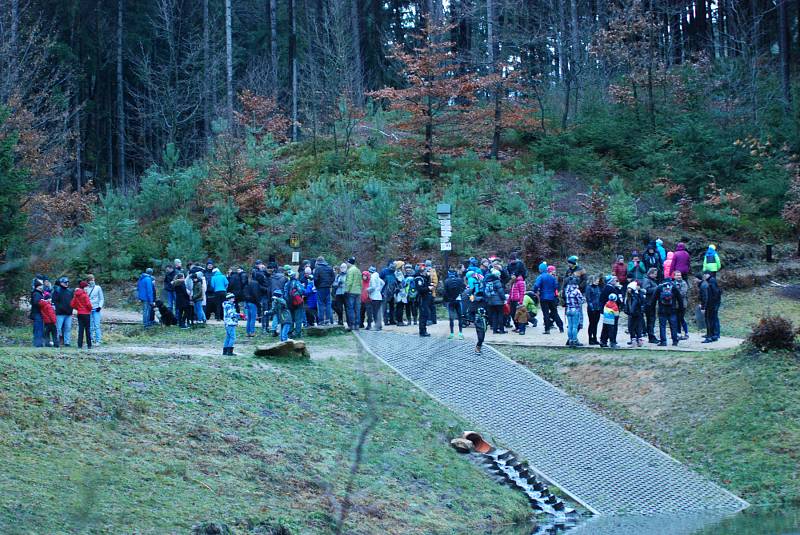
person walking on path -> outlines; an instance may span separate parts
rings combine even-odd
[[[223,345],[223,355],[230,356],[234,356],[234,349],[236,338],[236,328],[241,317],[240,313],[236,311],[235,300],[235,294],[231,293],[226,293],[223,305],[223,317],[225,329],[225,339]]]
[[[33,347],[42,347],[44,344],[44,321],[42,311],[40,304],[44,297],[43,288],[43,282],[37,278],[34,283],[30,298],[31,306],[29,317],[33,323]],[[53,323],[55,324],[55,318]]]
[[[85,337],[88,349],[92,349],[92,343],[90,331],[90,318],[92,310],[91,302],[85,290],[89,285],[84,281],[80,281],[79,286],[75,291],[70,306],[76,310],[78,322],[78,336],[77,340],[79,350],[83,347],[84,336]]]
[[[681,297],[681,305],[678,310],[677,315],[677,321],[678,331],[683,331],[683,336],[679,336],[679,340],[688,340],[689,336],[687,323],[685,317],[688,310],[688,294],[689,292],[688,283],[684,280],[682,271],[675,270],[673,273],[674,279],[674,283]]]
[[[601,275],[595,276],[588,287],[587,285],[586,294],[587,314],[589,319],[588,326],[588,331],[589,345],[599,345],[597,338],[597,331],[600,318],[602,314],[603,304],[601,301]]]
[[[348,266],[345,282],[346,311],[347,317],[348,330],[355,331],[359,329],[361,310],[361,303],[362,277],[361,272],[356,264],[355,257],[350,257],[347,262]]]
[[[378,331],[382,330],[383,312],[382,313],[383,299],[383,289],[386,283],[381,278],[375,267],[371,266],[369,270],[370,274],[370,280],[368,289],[371,309],[372,321],[374,325],[374,329]]]
[[[578,339],[578,333],[579,327],[582,323],[582,309],[585,299],[579,288],[577,277],[572,276],[566,281],[565,292],[566,313],[568,325],[568,335],[567,346],[576,347],[582,346]]]
[[[328,264],[323,256],[319,256],[315,264],[315,268],[313,274],[314,282],[317,292],[317,320],[320,325],[329,325],[333,323],[333,315],[331,299],[331,289],[335,280],[336,276],[332,267]]]
[[[443,288],[443,299],[447,308],[450,332],[448,339],[454,338],[454,322],[458,321],[458,338],[463,340],[463,326],[461,304],[462,294],[466,288],[464,281],[455,270],[451,269],[448,272]]]
[[[69,279],[61,276],[52,296],[53,304],[55,309],[57,320],[56,324],[57,328],[57,333],[64,347],[70,347],[73,309],[71,303],[74,295],[73,292],[69,287]]]
[[[153,308],[155,304],[156,295],[152,268],[147,268],[145,272],[141,273],[137,283],[137,296],[142,305],[142,314],[144,327],[149,327],[154,324],[153,313]]]
[[[706,335],[702,343],[709,343],[718,341],[720,336],[719,310],[721,303],[722,290],[718,286],[715,273],[708,271],[704,271],[703,276],[703,280],[700,286],[700,291],[701,311],[704,313],[706,325]]]
[[[541,272],[534,284],[534,291],[539,297],[543,315],[544,327],[544,334],[550,334],[550,330],[554,322],[558,327],[560,332],[564,333],[563,323],[558,314],[556,293],[558,286],[557,280],[550,272],[547,266],[544,272]]]
[[[96,284],[95,278],[93,274],[88,274],[86,280],[88,284],[87,292],[92,306],[92,311],[90,317],[90,328],[93,346],[99,346],[102,340],[101,319],[101,312],[104,305],[104,294],[100,285]]]

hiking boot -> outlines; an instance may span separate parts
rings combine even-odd
[[[578,341],[576,341],[573,343],[573,347],[583,347],[584,345],[584,344]]]
[[[426,332],[424,333],[420,333],[420,337],[430,337],[431,335],[432,334]]]
[[[679,342],[676,340],[672,342],[672,346],[678,346]]]
[[[701,343],[707,344],[705,343],[710,343],[714,340],[706,337]]]
[[[619,347],[617,343],[611,343],[609,347],[613,349],[617,348]]]
[[[481,346],[476,346],[475,351],[477,354],[481,354],[482,350],[481,351]]]
[[[544,335],[549,335],[550,333],[550,331],[548,330],[546,330],[544,331],[543,332]]]
[[[463,340],[464,338],[463,333],[459,332],[457,336],[459,340]]]
[[[668,344],[664,341],[657,343],[657,346],[662,347],[666,347],[667,345]]]

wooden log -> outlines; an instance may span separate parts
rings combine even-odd
[[[310,354],[304,342],[299,340],[289,340],[264,346],[257,346],[254,352],[256,357],[277,358],[301,358],[305,359],[310,358]]]

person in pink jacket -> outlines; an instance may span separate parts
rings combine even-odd
[[[672,279],[674,271],[674,252],[668,252],[666,259],[663,264],[663,270],[664,278]]]
[[[509,298],[510,316],[513,317],[518,305],[521,304],[525,296],[526,288],[525,280],[522,275],[518,275],[513,282],[509,294]]]

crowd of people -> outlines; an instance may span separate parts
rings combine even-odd
[[[236,266],[224,272],[210,259],[204,264],[189,262],[185,268],[179,258],[167,266],[160,285],[151,267],[144,271],[137,281],[137,296],[142,305],[142,321],[145,327],[159,323],[186,329],[205,326],[211,316],[224,322],[226,333],[222,354],[233,354],[238,322],[246,321],[245,336],[255,337],[258,329],[283,341],[300,337],[305,325],[346,325],[348,330],[370,329],[381,330],[383,325],[415,326],[422,337],[430,336],[427,326],[437,323],[437,297],[441,297],[449,321],[450,337],[463,339],[463,329],[474,326],[478,339],[476,351],[480,353],[487,329],[497,334],[517,333],[524,336],[528,326],[537,327],[540,310],[545,335],[555,327],[566,332],[558,309],[563,306],[568,347],[582,346],[577,334],[586,327],[590,345],[616,348],[621,313],[627,317],[628,346],[641,347],[645,341],[663,346],[668,344],[667,329],[673,346],[688,338],[689,284],[692,279],[691,258],[684,243],[678,243],[673,251],[667,251],[661,239],[649,243],[643,253],[633,250],[629,261],[619,254],[607,274],[588,275],[576,256],[568,257],[563,271],[542,261],[534,278],[518,255],[512,254],[505,264],[499,257],[471,258],[447,270],[442,281],[432,261],[412,263],[390,258],[383,268],[360,269],[352,256],[335,268],[322,257],[303,261],[299,267],[257,260],[252,267]],[[36,275],[31,294],[34,345],[69,345],[73,309],[77,311],[79,348],[85,338],[88,348],[101,343],[101,313],[104,302],[103,291],[90,274],[73,293],[66,277],[59,278],[54,289],[47,277]],[[706,326],[704,344],[719,340],[719,309],[722,293],[715,277],[722,263],[714,245],[710,245],[702,257],[702,274],[698,274],[699,309]]]

